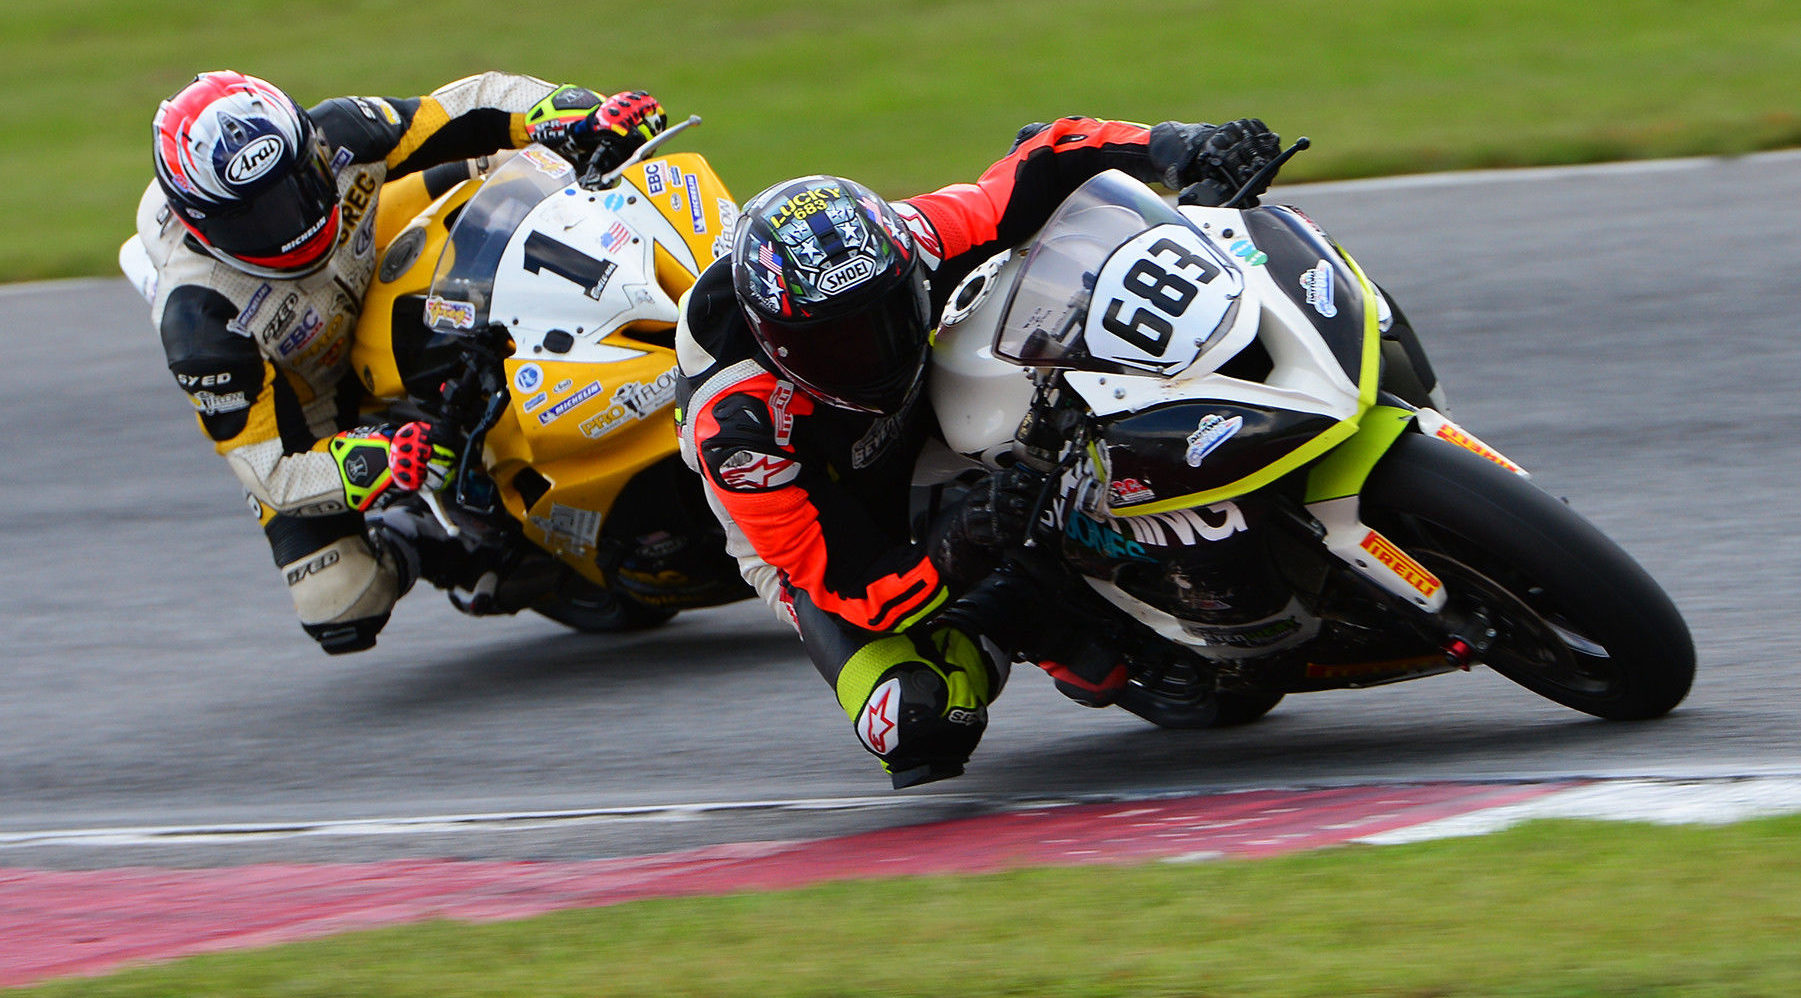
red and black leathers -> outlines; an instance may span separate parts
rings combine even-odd
[[[686,301],[677,336],[686,396],[682,426],[684,454],[700,472],[747,580],[795,626],[871,752],[879,755],[899,786],[959,774],[1004,675],[965,638],[959,644],[929,620],[952,596],[908,519],[915,462],[938,431],[922,388],[894,415],[879,416],[833,407],[803,394],[761,351],[734,295],[730,260],[719,260],[703,274]],[[1135,124],[1073,117],[1023,130],[1011,151],[976,180],[894,203],[930,273],[931,315],[936,316],[960,280],[987,258],[1028,238],[1076,187],[1102,171],[1117,168],[1148,182],[1158,178],[1147,149],[1151,129]],[[947,703],[935,727],[893,720],[922,713],[909,707],[915,686],[929,691],[938,675],[932,703]],[[896,734],[878,743],[865,732],[886,729]],[[822,611],[840,633],[823,634]],[[897,643],[882,637],[902,632],[916,639]],[[963,648],[960,658],[936,654],[944,648]],[[888,685],[897,674],[921,680]],[[937,739],[944,749],[919,743]]]
[[[734,298],[729,265],[722,260],[707,270],[691,293],[683,318],[683,338],[700,351],[684,361],[684,380],[693,393],[684,411],[684,444],[694,449],[710,492],[750,550],[735,552],[768,565],[776,575],[748,576],[770,602],[779,602],[775,581],[806,591],[815,605],[860,629],[891,633],[917,621],[944,602],[945,590],[923,548],[914,544],[906,511],[914,461],[935,429],[921,391],[897,416],[877,417],[822,405],[794,389],[759,350]],[[956,184],[893,205],[912,231],[931,279],[932,314],[936,315],[957,283],[986,258],[1029,237],[1072,190],[1097,173],[1116,167],[1150,182],[1156,178],[1147,154],[1149,129],[1133,124],[1074,117],[1025,131],[1011,152],[972,184]]]

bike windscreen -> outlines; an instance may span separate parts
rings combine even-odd
[[[1108,171],[1086,182],[1066,199],[1035,237],[1011,293],[994,340],[994,354],[1026,366],[1172,375],[1189,366],[1204,348],[1229,328],[1245,284],[1237,265],[1198,229],[1149,188],[1119,171]]]
[[[425,324],[436,330],[454,332],[484,328],[488,323],[494,285],[502,255],[522,220],[549,194],[573,185],[576,175],[569,163],[543,146],[535,145],[525,148],[501,165],[462,209],[451,230],[433,276],[425,307]]]

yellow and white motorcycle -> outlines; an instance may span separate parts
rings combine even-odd
[[[605,177],[580,176],[568,162],[540,145],[521,150],[483,177],[465,181],[422,207],[423,194],[383,190],[378,274],[366,297],[352,352],[355,369],[372,396],[395,416],[427,419],[457,431],[459,461],[445,489],[373,515],[399,531],[422,536],[423,574],[467,613],[514,613],[527,608],[586,632],[659,625],[681,610],[723,604],[750,596],[694,476],[680,462],[673,422],[677,374],[673,338],[678,300],[716,256],[727,251],[738,207],[704,157],[694,153],[652,154],[663,142],[699,120],[692,117],[662,134]]]

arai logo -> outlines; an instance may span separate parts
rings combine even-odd
[[[269,171],[280,158],[282,143],[279,137],[274,135],[265,135],[239,150],[227,165],[226,178],[235,184],[243,184],[255,180]]]

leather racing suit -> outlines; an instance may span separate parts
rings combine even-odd
[[[332,434],[357,426],[363,389],[350,368],[350,344],[376,263],[376,208],[384,183],[420,171],[432,198],[472,174],[468,160],[528,144],[527,117],[553,94],[601,98],[524,75],[490,72],[455,81],[425,96],[408,98],[339,97],[325,101],[307,112],[329,145],[343,213],[338,241],[325,268],[294,280],[252,276],[206,254],[175,219],[157,183],[150,183],[137,210],[137,238],[156,275],[141,282],[173,376],[190,398],[200,426],[241,482],[268,538],[303,627],[330,652],[366,649],[417,572],[409,550],[365,535],[363,516],[347,503],[345,479],[327,445]],[[128,241],[122,259],[136,250]]]
[[[762,352],[734,297],[729,257],[707,269],[685,300],[677,332],[683,397],[681,431],[684,458],[706,478],[707,494],[747,582],[798,631],[816,667],[832,686],[865,747],[880,758],[897,788],[960,774],[986,723],[986,708],[1004,683],[1006,666],[959,629],[935,619],[952,596],[910,522],[909,500],[915,465],[932,440],[943,440],[921,387],[897,414],[876,417],[818,403],[786,379]],[[1151,129],[1135,124],[1075,117],[1023,129],[1011,152],[972,183],[957,184],[892,205],[911,231],[930,278],[931,314],[939,314],[956,285],[985,259],[1028,238],[1075,187],[1104,170],[1117,168],[1148,182],[1159,179],[1147,151]],[[908,667],[931,669],[938,682],[903,682]]]

